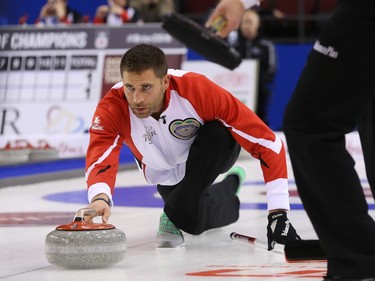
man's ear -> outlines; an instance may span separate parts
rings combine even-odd
[[[167,88],[168,88],[170,80],[170,74],[166,74],[163,78],[163,85],[165,91]]]

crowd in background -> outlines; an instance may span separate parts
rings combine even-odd
[[[36,18],[32,18],[27,15],[19,15],[19,24],[35,24],[39,26],[61,25],[86,23],[116,25],[127,23],[138,23],[161,22],[165,14],[172,12],[176,12],[185,15],[193,20],[202,24],[205,20],[210,12],[217,5],[218,0],[207,0],[203,1],[197,0],[103,0],[102,4],[97,6],[94,14],[89,14],[88,11],[76,10],[72,8],[67,0],[46,0],[45,4],[40,8],[39,14]],[[322,26],[322,24],[333,9],[337,0],[262,0],[260,6],[256,9],[260,16],[262,23],[262,34],[267,37],[277,38],[287,36],[294,38],[305,36],[309,36],[316,37]],[[7,25],[7,20],[6,15],[0,13],[0,25]],[[94,7],[90,7],[91,13]]]
[[[127,23],[156,22],[160,22],[165,14],[170,12],[174,12],[175,10],[174,0],[109,0],[104,4],[97,7],[96,12],[93,18],[91,18],[80,11],[77,11],[71,8],[67,0],[48,0],[42,8],[39,16],[35,23],[38,25],[70,24],[91,23],[96,24],[121,25]]]

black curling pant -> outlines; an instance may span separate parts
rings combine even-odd
[[[297,187],[307,213],[328,256],[328,274],[350,278],[375,277],[375,222],[368,212],[368,207],[359,178],[354,167],[355,163],[345,147],[345,134],[358,130],[363,150],[367,175],[374,197],[375,193],[374,179],[375,171],[375,74],[374,70],[375,60],[375,1],[365,0],[341,1],[310,54],[308,60],[284,115],[284,129]]]
[[[199,130],[197,136],[190,149],[186,165],[186,174],[182,181],[173,186],[158,185],[157,188],[165,203],[164,211],[172,222],[179,228],[188,233],[196,235],[210,229],[225,226],[238,220],[240,203],[238,198],[235,194],[239,184],[238,177],[234,176],[230,176],[220,182],[213,184],[217,177],[231,168],[238,158],[241,149],[238,143],[234,139],[227,128],[217,121],[212,121],[203,125]]]

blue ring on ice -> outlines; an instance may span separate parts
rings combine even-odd
[[[116,206],[131,207],[162,208],[164,204],[157,191],[156,186],[131,186],[129,187],[116,187],[113,199]],[[80,190],[82,191],[77,191],[57,193],[50,194],[43,197],[45,200],[60,202],[81,204],[85,205],[88,203],[86,190]],[[256,202],[252,203],[246,202],[241,202],[241,209],[263,210],[267,210],[267,202]],[[302,203],[291,203],[290,206],[292,210],[304,210]],[[246,182],[245,185],[263,185],[263,181],[253,182]],[[370,209],[375,210],[375,204],[368,204]]]

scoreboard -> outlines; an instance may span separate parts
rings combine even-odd
[[[57,149],[60,158],[73,157],[80,157],[84,155],[88,140],[87,131],[91,123],[92,115],[99,100],[113,85],[121,80],[119,66],[121,57],[126,50],[137,44],[145,43],[159,46],[166,54],[168,62],[170,68],[180,68],[187,50],[182,44],[164,31],[159,24],[127,24],[120,27],[111,27],[103,25],[76,25],[65,27],[42,28],[38,27],[4,27],[0,31],[0,150],[7,148],[22,149],[25,144],[33,148],[40,148],[40,143]]]

